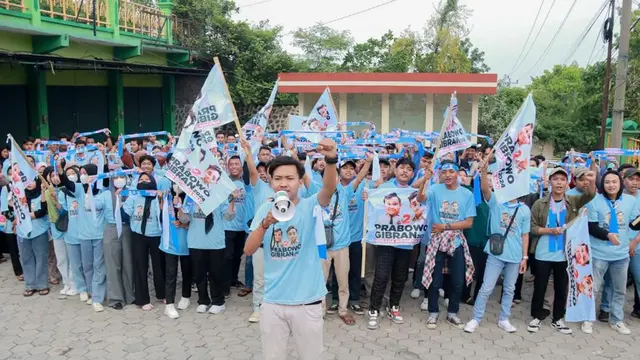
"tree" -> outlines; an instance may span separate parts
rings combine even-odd
[[[357,44],[345,55],[343,63],[341,67],[342,71],[361,72],[399,72],[404,73],[412,70],[415,58],[417,48],[418,40],[411,31],[407,30],[399,37],[395,37],[392,31],[390,30],[379,39],[371,38],[365,42]]]
[[[337,71],[345,55],[351,47],[354,41],[349,31],[339,31],[322,24],[317,24],[309,28],[304,29],[300,28],[294,34],[293,45],[299,47],[303,52],[301,58],[306,66],[310,71],[323,72],[328,72]]]
[[[485,95],[480,97],[479,106],[478,133],[489,136],[495,141],[497,141],[516,114],[523,101],[527,95],[527,90],[523,88],[511,87],[504,81],[499,81],[496,95]]]

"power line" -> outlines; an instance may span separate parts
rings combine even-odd
[[[562,21],[558,29],[546,48],[533,66],[521,77],[516,81],[518,81],[526,77],[527,74],[531,73],[548,54],[551,47],[554,43],[567,20],[569,16],[573,10],[578,0],[574,0],[569,10]]]
[[[588,67],[591,62],[593,55],[598,43],[598,41],[600,38],[601,37],[597,36],[596,35],[593,47],[588,59],[587,64],[586,62],[586,67]]]
[[[255,3],[250,3],[246,5],[241,5],[237,8],[240,9],[241,9],[254,6],[257,5],[267,3],[272,1],[274,0],[261,0],[263,1],[253,2]]]
[[[585,27],[581,33],[578,38],[572,45],[567,54],[562,62],[564,65],[568,62],[578,49],[599,18],[607,7],[609,0],[605,0],[604,2],[589,23]]]
[[[534,29],[537,21],[540,14],[545,1],[546,0],[542,0],[542,1],[539,8],[535,18],[528,35],[526,40],[524,43],[520,53],[517,58],[511,71],[509,74],[510,76],[515,70],[515,68],[524,52],[524,51]]]
[[[553,1],[541,25],[534,39],[529,48],[524,56],[521,61],[512,72],[511,74],[515,73],[522,65],[532,49],[536,42],[539,37],[540,34],[555,4],[556,0],[553,0]]]

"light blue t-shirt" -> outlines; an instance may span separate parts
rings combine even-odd
[[[635,207],[640,210],[640,191],[638,192],[637,192],[635,196],[630,194],[627,195],[633,196],[636,200],[636,204]],[[637,236],[638,232],[630,229],[628,231],[628,237],[630,242]],[[640,242],[636,247],[636,252],[640,252]],[[632,222],[635,219],[631,219]]]
[[[58,201],[62,207],[68,214],[68,225],[67,230],[64,234],[63,238],[64,238],[66,244],[75,245],[80,245],[80,240],[78,236],[79,204],[77,200],[71,196],[67,196],[62,190],[57,193]]]
[[[313,215],[313,209],[318,204],[317,195],[307,198],[300,198],[293,218],[285,222],[280,222],[270,227],[266,232],[263,239],[263,244],[265,261],[264,270],[265,285],[264,302],[273,304],[292,305],[301,305],[315,302],[324,298],[327,292],[321,261],[315,239],[315,224],[316,220]],[[271,209],[271,204],[262,204],[254,218],[250,230],[255,231]]]
[[[445,184],[432,184],[427,191],[427,200],[429,208],[429,213],[430,225],[437,224],[442,224],[453,223],[463,221],[470,217],[476,217],[476,208],[473,193],[467,189],[461,186],[457,186],[456,190],[450,190],[446,188]],[[462,244],[461,237],[456,237],[454,245],[456,248]]]
[[[123,206],[124,212],[130,216],[130,227],[132,231],[138,234],[142,234],[141,224],[143,216],[145,201],[146,197],[142,196],[136,194],[128,197]],[[147,221],[145,237],[157,237],[162,235],[162,229],[158,220],[160,212],[159,203],[157,198],[153,198],[150,205],[150,213]]]
[[[502,255],[492,255],[502,261],[510,263],[520,263],[522,260],[522,235],[530,232],[531,213],[529,208],[525,205],[519,203],[513,204],[498,204],[495,195],[492,194],[491,199],[487,202],[489,209],[490,234],[499,234],[504,235],[517,207],[518,212],[505,239],[504,248]],[[490,254],[490,246],[488,241],[485,247],[485,253]]]
[[[235,211],[235,215],[232,220],[224,220],[224,230],[229,231],[245,231],[246,225],[245,219],[246,207],[246,203],[247,193],[245,189],[245,183],[241,180],[235,180],[233,182],[238,190],[239,195],[240,196],[234,199]]]
[[[6,186],[3,186],[0,192],[0,212],[4,212],[8,211],[8,190]],[[5,222],[4,227],[2,232],[6,233],[7,234],[13,234],[13,222],[3,217],[3,218]],[[4,216],[5,215],[0,215],[0,216]]]
[[[271,202],[272,199],[275,193],[269,183],[265,182],[258,178],[256,185],[252,187],[253,196],[254,200],[254,205],[258,207],[267,202]],[[298,196],[301,200],[304,197],[310,197],[309,191],[303,186],[301,186],[298,191]]]
[[[351,242],[361,242],[363,235],[363,223],[362,223],[364,215],[364,202],[362,198],[364,190],[366,186],[366,180],[360,184],[356,190],[351,196],[349,200],[348,207],[348,211],[349,215]]]
[[[583,194],[583,192],[581,192],[576,188],[578,187],[575,187],[571,189],[566,191],[565,194],[565,195],[570,196],[574,195],[572,196],[578,195],[578,196]]]
[[[95,219],[87,196],[82,185],[80,184],[76,184],[74,194],[77,201],[77,212],[76,223],[78,227],[77,236],[79,240],[91,240],[102,239],[105,226],[104,212],[102,206],[96,203],[95,199],[99,194],[94,195]],[[71,222],[69,222],[69,227],[71,227]]]
[[[327,226],[331,224],[331,219],[334,215],[334,207],[335,209],[335,218],[333,225],[334,245],[329,250],[335,251],[349,246],[351,242],[351,235],[348,208],[349,201],[354,192],[352,185],[343,186],[342,184],[337,184],[336,192],[332,196],[329,205],[322,209],[325,211],[326,215],[324,223]],[[336,199],[338,200],[337,207],[336,206]]]
[[[633,219],[637,218],[640,212],[637,206],[637,200],[632,196],[627,194],[624,194],[616,201],[614,206],[618,225],[618,237],[620,245],[615,246],[609,240],[604,241],[591,236],[590,239],[593,258],[606,261],[612,261],[621,260],[629,257],[629,224]],[[612,203],[609,199],[604,197],[602,194],[598,194],[592,201],[587,204],[589,222],[597,222],[600,227],[606,230],[610,229],[610,225],[611,218],[610,213],[610,209],[607,202]]]
[[[187,241],[189,248],[196,249],[217,250],[225,248],[225,237],[223,216],[228,207],[228,202],[224,202],[212,212],[213,216],[213,226],[207,235],[205,232],[205,222],[206,216],[198,206],[194,204],[191,208],[189,213],[190,221],[187,237]]]
[[[45,233],[49,230],[50,222],[49,224],[48,216],[46,216],[36,219],[31,219],[32,226],[32,230],[29,232],[25,232],[20,223],[18,225],[16,229],[17,236],[23,239],[27,239],[27,240],[35,238]],[[30,200],[26,200],[30,202],[30,212],[34,212],[40,210],[43,204],[41,201],[41,196],[37,196],[37,197]],[[43,205],[46,206],[46,203]]]

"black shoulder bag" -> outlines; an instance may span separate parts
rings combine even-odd
[[[68,224],[69,220],[68,215],[68,211],[63,209],[59,215],[57,220],[55,224],[55,228],[59,231],[62,232],[66,232],[68,229]],[[67,197],[65,193],[65,204],[67,201]]]
[[[502,254],[504,250],[504,243],[516,216],[520,206],[518,206],[510,220],[510,221],[504,235],[497,233],[490,235],[489,241],[490,247],[490,251],[492,255],[498,256]]]
[[[339,192],[337,191],[335,192],[336,196],[336,199],[334,204],[333,211],[331,218],[331,223],[328,225],[324,226],[325,230],[326,244],[327,249],[329,249],[334,246],[335,241],[333,229],[334,227],[334,222],[337,215],[337,208],[339,200]]]

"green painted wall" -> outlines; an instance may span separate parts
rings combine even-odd
[[[142,55],[132,58],[126,60],[126,62],[131,63],[146,64],[150,64],[168,66],[165,54],[152,52],[144,49]],[[176,66],[176,64],[168,64],[171,66]]]
[[[54,72],[47,71],[46,76],[47,86],[108,86],[108,78],[107,71],[74,70],[66,70],[64,71],[58,70]]]
[[[82,43],[75,41],[70,41],[69,47],[58,50],[52,53],[63,57],[76,58],[81,58],[85,59],[94,57],[106,60],[113,60],[113,48],[108,46],[99,45],[93,44]]]
[[[123,79],[124,87],[162,87],[163,81],[162,75],[151,75],[129,74],[123,74]]]
[[[7,32],[2,32],[2,36],[0,36],[0,48],[4,50],[26,52],[32,52],[32,43],[31,36],[27,35],[20,34]],[[1,18],[0,22],[2,22]]]
[[[6,64],[0,64],[0,85],[27,85],[27,76],[26,71],[24,66],[20,65]]]

